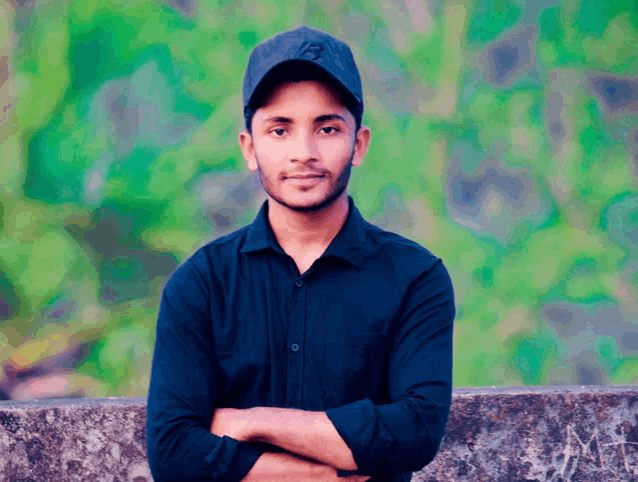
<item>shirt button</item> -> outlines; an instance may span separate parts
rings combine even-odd
[[[303,285],[303,281],[302,280],[298,280],[295,282],[295,286],[297,287],[301,287]]]
[[[297,352],[299,349],[299,345],[297,343],[293,343],[291,346],[291,350],[294,352]]]

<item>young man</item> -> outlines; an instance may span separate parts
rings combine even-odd
[[[198,250],[171,275],[164,290],[159,312],[147,412],[148,457],[154,481],[270,481],[293,480],[407,481],[434,458],[442,439],[451,404],[453,322],[455,311],[451,281],[442,261],[417,243],[369,224],[362,218],[347,190],[351,167],[361,165],[370,141],[370,128],[361,125],[363,98],[360,77],[349,46],[327,34],[304,26],[273,37],[255,48],[250,57],[243,85],[246,128],[238,138],[249,168],[257,172],[268,197],[253,223]]]

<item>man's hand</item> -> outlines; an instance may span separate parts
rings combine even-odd
[[[221,408],[216,408],[214,412],[210,428],[210,432],[220,437],[227,436],[240,441],[251,441],[252,435],[251,426],[248,419],[249,409]]]

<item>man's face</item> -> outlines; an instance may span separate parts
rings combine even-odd
[[[344,193],[348,183],[352,165],[359,166],[369,143],[369,129],[363,126],[355,136],[355,119],[348,109],[341,103],[338,96],[328,85],[314,81],[284,83],[274,89],[264,103],[256,112],[252,120],[252,137],[246,130],[240,134],[240,144],[250,170],[258,171],[261,183],[270,198],[289,209],[300,212],[310,212],[319,210],[332,204]]]

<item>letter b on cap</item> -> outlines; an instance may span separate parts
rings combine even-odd
[[[304,48],[301,52],[299,56],[305,58],[309,60],[317,60],[320,58],[323,47],[321,44],[311,43]]]

